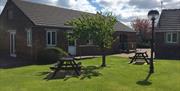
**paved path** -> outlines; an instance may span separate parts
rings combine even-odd
[[[119,54],[112,55],[115,56],[124,57],[128,58],[134,56],[135,53],[123,53]],[[138,49],[136,50],[147,51],[148,56],[150,57],[150,51],[151,53],[150,49]]]

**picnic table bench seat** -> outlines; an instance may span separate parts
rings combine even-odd
[[[144,59],[147,64],[149,64],[148,60],[151,58],[148,58],[147,51],[136,51],[134,56],[132,57],[128,57],[131,59],[130,63],[132,63],[136,61],[138,59]]]
[[[77,75],[80,75],[81,67],[81,62],[77,63],[74,61],[77,60],[73,57],[62,57],[64,58],[60,58],[57,62],[58,63],[53,64],[55,65],[49,68],[53,71],[53,74],[51,78],[53,78],[59,70],[74,70]]]

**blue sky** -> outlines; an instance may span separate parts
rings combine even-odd
[[[106,12],[108,11],[113,13],[118,19],[120,21],[130,26],[130,22],[135,18],[138,17],[143,18],[147,18],[147,12],[151,9],[158,9],[160,12],[161,8],[161,1],[163,1],[163,8],[166,9],[172,9],[177,8],[175,9],[180,9],[180,0],[26,0],[24,1],[29,1],[31,2],[47,4],[49,5],[61,7],[71,9],[88,12],[95,13],[98,11]],[[5,4],[7,0],[0,0],[0,12],[2,11]]]

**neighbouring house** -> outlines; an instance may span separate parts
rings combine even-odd
[[[159,21],[157,26],[156,33],[156,39],[155,56],[156,58],[167,59],[180,59],[180,9],[166,9],[161,11],[163,12],[161,13]]]
[[[72,54],[73,55],[95,55],[100,54],[100,52],[97,47],[97,46],[92,43],[94,42],[89,40],[85,41],[78,40],[74,41],[70,41],[66,36],[67,33],[70,34],[73,32],[72,27],[64,25],[67,21],[81,16],[84,12],[77,11],[58,7],[51,6],[40,4],[30,2],[21,0],[8,0],[3,11],[2,12],[0,18],[1,23],[0,21],[2,27],[0,35],[1,37],[0,42],[1,46],[0,51],[14,57],[21,58],[26,58],[34,60],[38,59],[37,58],[38,53],[45,48],[50,47],[59,47]],[[107,50],[109,54],[110,53],[119,53],[120,51],[127,50],[134,50],[136,47],[136,32],[122,23],[118,22],[114,27],[116,31],[114,35],[114,36],[118,38],[113,44],[111,49]]]

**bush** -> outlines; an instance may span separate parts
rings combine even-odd
[[[57,62],[60,58],[67,56],[68,56],[68,53],[67,53],[60,48],[56,47],[52,47],[54,48],[47,48],[43,50],[38,53],[38,64],[48,64]]]

